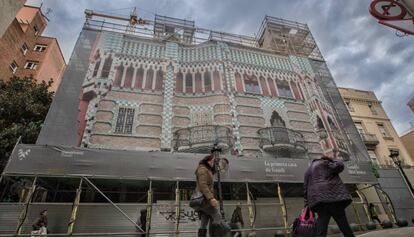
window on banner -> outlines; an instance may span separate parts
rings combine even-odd
[[[288,81],[284,80],[282,80],[276,79],[276,83],[278,88],[278,93],[280,97],[294,98]]]
[[[188,93],[193,93],[193,77],[191,73],[187,73],[185,79],[185,92]]]
[[[213,91],[212,90],[212,86],[211,73],[209,71],[205,71],[207,72],[204,72],[204,84],[205,92]]]
[[[246,74],[244,74],[243,77],[245,85],[245,91],[248,93],[261,94],[259,84],[257,80],[256,76],[252,75],[253,76],[250,76]]]
[[[130,134],[132,133],[134,117],[135,109],[129,108],[119,108],[118,113],[118,115],[115,128],[115,133],[126,134]]]

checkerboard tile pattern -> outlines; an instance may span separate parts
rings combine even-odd
[[[166,76],[164,82],[164,96],[163,111],[162,115],[163,121],[161,135],[161,148],[170,148],[173,134],[172,133],[172,120],[173,114],[172,109],[172,105],[174,93],[174,66],[170,63],[167,67]],[[166,57],[173,61],[178,61],[178,43],[168,42],[166,44]]]
[[[314,74],[312,67],[308,59],[306,58],[295,56],[290,55],[289,58],[292,63],[293,64],[297,66],[298,66],[301,71],[301,73],[312,75]]]
[[[195,106],[191,106],[190,109],[191,113],[194,112],[212,111],[213,111],[214,107],[214,105],[197,105]]]
[[[229,99],[230,112],[232,115],[232,120],[233,134],[235,142],[235,147],[239,154],[241,155],[243,151],[243,147],[241,143],[240,130],[240,124],[237,118],[238,114],[237,109],[237,102],[235,98],[234,93],[232,89],[231,82],[235,80],[234,75],[233,67],[230,62],[230,48],[226,43],[222,42],[217,42],[221,53],[221,57],[224,62],[224,68],[221,69],[224,70],[224,79],[228,89],[227,95]]]

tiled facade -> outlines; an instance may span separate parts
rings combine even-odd
[[[335,149],[348,153],[347,143],[343,142],[345,137],[340,129],[332,108],[318,85],[309,58],[279,55],[268,51],[223,42],[209,41],[203,44],[190,46],[171,41],[150,40],[116,33],[102,32],[92,47],[93,51],[83,86],[82,101],[80,105],[81,114],[86,114],[81,120],[80,133],[82,137],[81,145],[89,147],[135,150],[173,150],[173,133],[179,129],[203,125],[221,125],[231,129],[234,143],[229,151],[233,154],[260,157],[273,155],[260,148],[259,129],[272,127],[271,118],[275,113],[283,120],[286,128],[302,133],[305,140],[308,158],[318,157],[324,151]],[[121,133],[123,122],[132,127],[131,131]],[[132,112],[124,118],[119,112],[124,108]],[[322,128],[328,135],[322,136],[317,132]]]

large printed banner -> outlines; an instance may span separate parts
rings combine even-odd
[[[124,151],[60,147],[56,146],[28,145],[19,144],[15,147],[8,165],[5,170],[5,174],[13,175],[26,174],[45,176],[82,176],[100,178],[106,178],[148,180],[182,180],[193,181],[195,177],[194,172],[200,159],[205,155],[201,154],[134,151]],[[222,175],[223,182],[279,182],[302,183],[306,169],[309,165],[309,160],[284,158],[272,159],[257,159],[237,157],[227,157],[230,163],[228,171]],[[346,169],[341,175],[345,183],[378,183],[371,170],[370,164],[351,161],[346,163]]]

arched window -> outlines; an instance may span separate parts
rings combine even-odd
[[[253,76],[249,76],[246,74],[244,74],[243,77],[245,85],[245,91],[249,93],[261,94],[260,93],[260,89],[259,84],[257,80],[256,76],[252,75]]]
[[[185,85],[186,89],[185,92],[188,93],[193,93],[193,77],[191,73],[189,71],[186,75],[185,80]]]
[[[100,66],[101,60],[97,60],[99,61],[96,61],[92,77],[96,77]]]
[[[294,95],[297,100],[302,100],[303,98],[303,96],[301,94],[300,89],[297,84],[296,82],[291,82],[291,86],[293,90]]]
[[[135,84],[134,87],[136,88],[140,88],[141,90],[143,82],[144,70],[141,65],[140,68],[137,69],[136,74]]]
[[[212,90],[211,74],[209,71],[205,71],[204,74],[204,87],[206,92],[208,92]]]
[[[132,84],[133,77],[134,71],[134,69],[132,65],[130,65],[127,69],[125,77],[124,86],[126,88],[130,88]]]
[[[270,121],[271,126],[274,127],[286,127],[284,120],[283,120],[279,114],[275,111],[273,111]]]
[[[292,92],[288,81],[284,80],[282,80],[276,79],[277,86],[278,88],[278,92],[279,96],[284,97],[293,98]]]
[[[237,71],[235,74],[236,87],[235,89],[239,92],[244,92],[243,87],[242,78],[241,80],[241,76]]]
[[[318,115],[317,118],[317,128],[320,129],[325,129],[322,121],[320,117]]]
[[[268,76],[268,81],[270,89],[271,95],[276,97],[277,96],[278,96],[277,92],[277,88],[275,83],[273,79],[269,77]]]
[[[202,92],[203,90],[202,86],[203,86],[201,74],[202,73],[198,72],[195,75],[195,92],[198,93]]]
[[[114,86],[119,87],[121,84],[123,74],[124,70],[124,67],[122,62],[121,65],[116,68],[115,78],[114,85]]]
[[[105,60],[102,71],[101,77],[104,78],[108,78],[112,64],[113,60],[110,54],[109,57],[105,59]]]
[[[176,79],[176,92],[183,92],[183,75],[180,70],[177,74]]]
[[[260,83],[263,93],[263,95],[267,96],[271,95],[269,93],[268,87],[266,81],[266,79],[262,76],[260,76],[259,79]]]
[[[152,89],[153,80],[154,76],[154,71],[151,66],[150,67],[147,71],[146,79],[145,84],[145,89]]]
[[[220,74],[216,69],[213,73],[214,87],[214,91],[218,91],[222,90],[222,87],[220,78]]]
[[[160,90],[158,91],[162,90],[163,84],[163,70],[162,72],[161,68],[157,71],[156,75],[155,88],[155,90]]]

